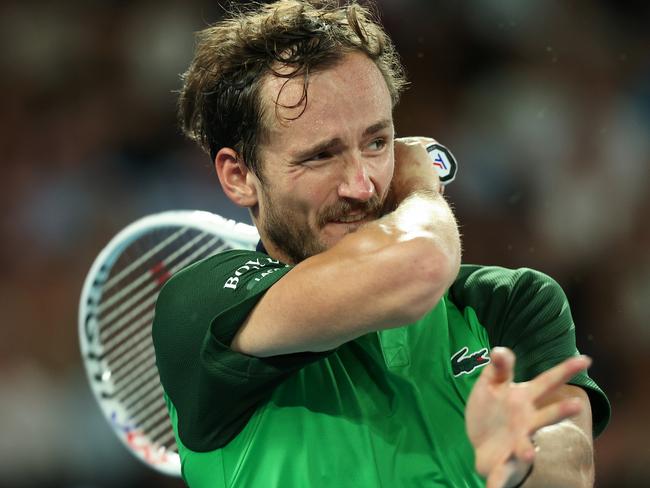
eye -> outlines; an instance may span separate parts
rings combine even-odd
[[[324,162],[328,160],[332,157],[332,153],[324,151],[326,152],[321,152],[309,157],[299,163],[304,165],[315,166],[320,163]]]
[[[386,140],[383,138],[377,138],[372,141],[368,146],[370,150],[375,151],[379,151],[383,149],[386,145]]]
[[[308,160],[315,161],[319,161],[323,160],[328,159],[332,156],[331,155],[329,152],[322,152],[315,155],[308,159]]]

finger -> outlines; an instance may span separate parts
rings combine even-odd
[[[517,442],[514,450],[514,454],[517,459],[527,465],[530,465],[534,460],[536,452],[536,449],[530,437],[524,434]]]
[[[585,355],[569,358],[558,365],[539,375],[529,383],[531,393],[534,399],[538,399],[543,396],[551,392],[560,386],[564,384],[577,373],[588,368],[591,363],[591,359]]]
[[[511,477],[514,473],[515,470],[512,462],[507,462],[498,465],[492,470],[487,479],[486,488],[501,488],[505,487],[507,482]]]
[[[515,360],[514,353],[509,349],[502,347],[495,347],[490,354],[490,363],[485,367],[482,376],[484,381],[494,384],[507,382],[511,382],[513,378],[513,372]]]
[[[413,137],[406,137],[404,138],[395,139],[394,149],[395,153],[395,159],[400,162],[419,161],[426,162],[428,167],[430,161],[430,157],[426,150],[426,144],[421,138]]]
[[[519,486],[526,477],[530,474],[532,462],[521,462],[512,457],[506,462],[496,467],[488,477],[486,488],[503,488],[507,486]]]
[[[529,433],[532,434],[541,428],[546,426],[555,424],[561,421],[579,414],[584,409],[584,402],[579,398],[576,397],[572,398],[568,398],[551,404],[539,410],[536,414],[533,422],[531,426],[533,430]]]
[[[425,150],[427,145],[435,142],[435,140],[429,138],[417,137],[404,137],[400,138],[395,138],[395,147],[406,150],[413,149],[421,148]]]
[[[437,142],[436,140],[430,137],[418,136],[409,136],[407,137],[396,138],[397,141],[401,141],[408,145],[416,145],[418,144],[426,147],[429,144]]]

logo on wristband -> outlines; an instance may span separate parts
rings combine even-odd
[[[427,145],[426,149],[433,162],[434,167],[438,173],[441,182],[444,186],[453,181],[457,173],[458,167],[457,163],[452,153],[444,146],[438,143],[432,143]]]

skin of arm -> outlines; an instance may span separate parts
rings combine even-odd
[[[592,487],[594,483],[594,467],[593,444],[591,410],[588,396],[583,389],[572,385],[563,385],[558,392],[550,397],[547,404],[560,401],[564,399],[577,398],[584,405],[579,414],[569,419],[550,426],[541,428],[534,436],[534,443],[537,445],[533,471],[529,478],[523,486],[527,488],[546,487]]]
[[[460,240],[456,221],[448,205],[439,191],[440,184],[421,140],[410,139],[395,142],[396,169],[391,188],[390,203],[395,209],[346,236],[329,249],[298,264],[285,276],[269,289],[250,314],[232,341],[231,347],[239,352],[260,357],[306,351],[322,351],[329,350],[371,331],[397,327],[417,320],[435,306],[457,275],[460,263]]]

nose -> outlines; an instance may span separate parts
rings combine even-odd
[[[338,187],[338,193],[339,197],[344,198],[361,201],[369,201],[374,194],[376,190],[373,182],[368,172],[366,165],[360,160],[347,162],[343,178]]]

